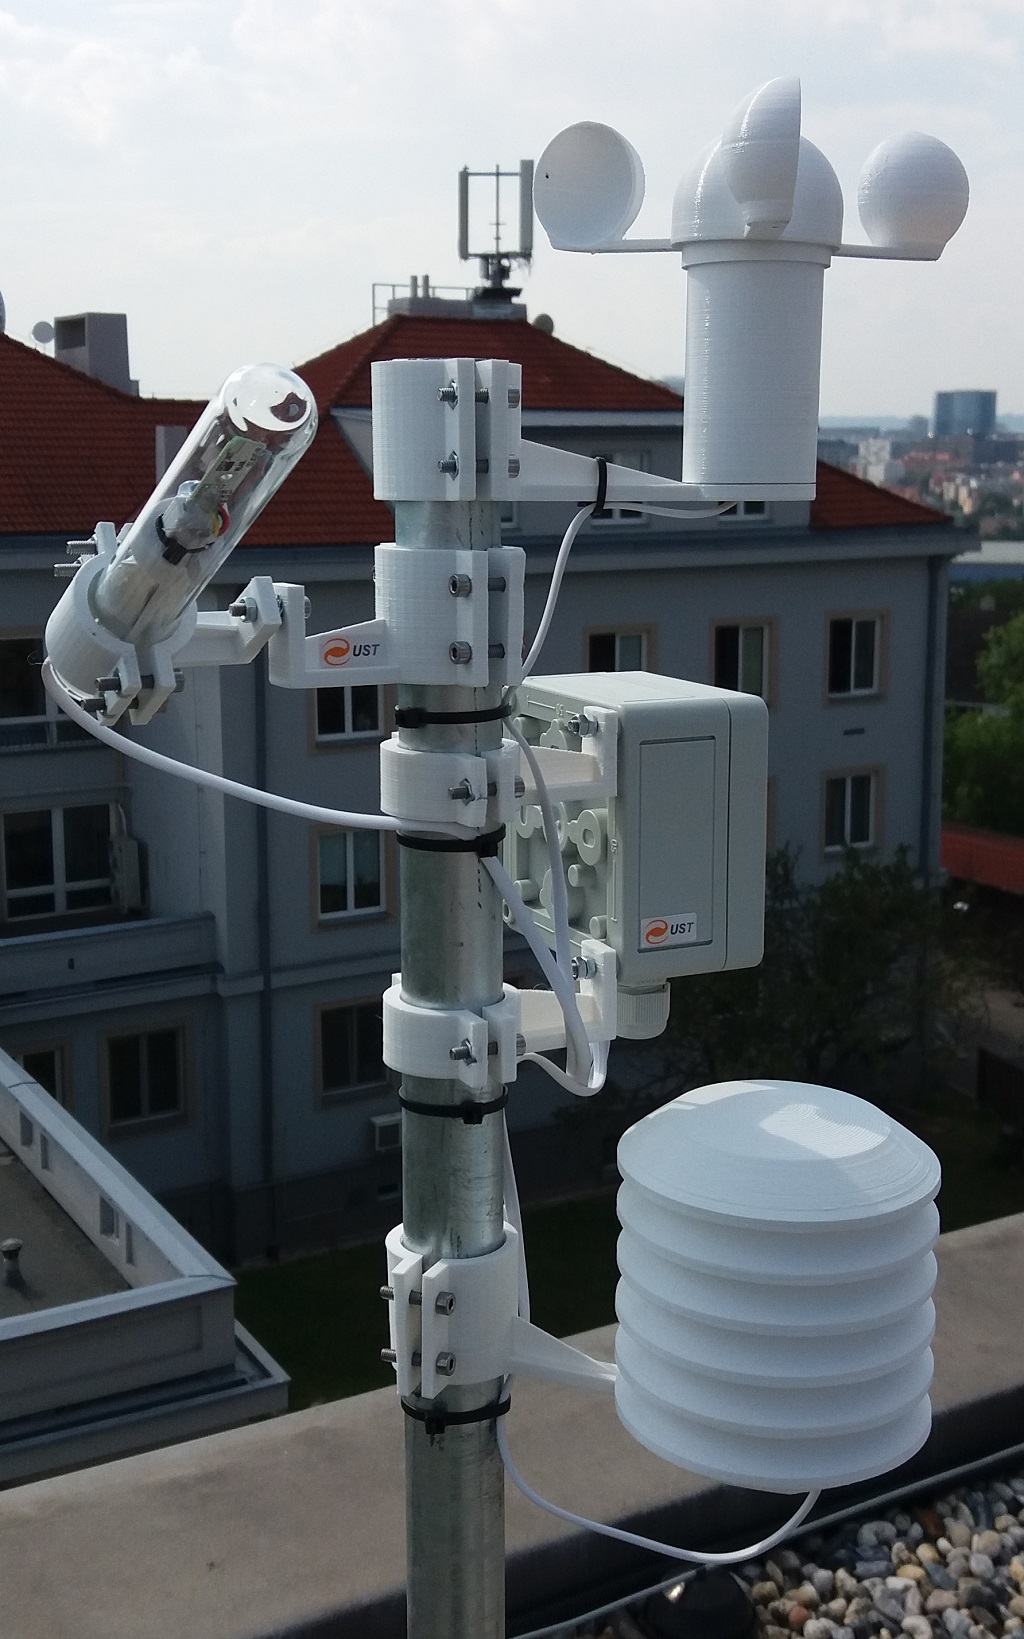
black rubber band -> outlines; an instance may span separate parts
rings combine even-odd
[[[608,463],[606,458],[599,456],[596,458],[598,469],[597,491],[594,506],[594,516],[600,516],[606,511],[607,486],[608,482]]]
[[[442,1104],[408,1099],[399,1090],[398,1101],[402,1108],[419,1115],[461,1120],[465,1125],[480,1125],[486,1115],[495,1114],[505,1109],[508,1102],[508,1087],[503,1087],[501,1095],[488,1101],[465,1099],[457,1103]]]
[[[460,712],[437,712],[418,707],[396,707],[394,712],[396,727],[417,729],[430,725],[453,725],[483,723],[507,718],[511,711],[511,700],[507,696],[499,706],[477,710]]]
[[[446,1427],[472,1424],[494,1420],[506,1414],[510,1407],[510,1395],[505,1396],[478,1409],[461,1411],[413,1406],[403,1398],[401,1402],[403,1410],[407,1416],[424,1424],[429,1435],[442,1432]]]
[[[472,837],[463,838],[443,836],[430,836],[400,832],[396,833],[397,842],[401,846],[418,851],[445,853],[473,853],[480,858],[497,857],[501,842],[505,835],[505,828],[503,824],[496,830]]]

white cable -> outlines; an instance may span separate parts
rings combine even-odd
[[[497,1419],[498,1445],[508,1476],[527,1499],[557,1518],[630,1545],[683,1561],[700,1565],[723,1565],[740,1564],[755,1558],[773,1548],[795,1530],[809,1514],[820,1494],[819,1490],[811,1491],[791,1518],[774,1533],[753,1545],[727,1553],[710,1553],[683,1549],[577,1515],[542,1498],[521,1476],[513,1463],[508,1448],[506,1427],[507,1417]]]
[[[414,828],[418,831],[439,832],[446,835],[465,836],[464,829],[444,824],[417,820],[414,825],[387,815],[345,811],[322,807],[261,790],[180,761],[128,740],[124,735],[94,720],[78,703],[61,682],[48,659],[42,665],[42,678],[47,691],[68,717],[99,740],[127,756],[158,770],[274,811],[334,826],[386,831]]]
[[[577,1078],[563,1071],[543,1054],[530,1052],[523,1055],[519,1062],[533,1062],[560,1086],[578,1096],[591,1096],[602,1090],[605,1084],[607,1072],[608,1043],[598,1043],[592,1045],[593,1061],[587,1083],[583,1083]]]
[[[518,1315],[528,1322],[530,1318],[530,1298],[521,1209],[507,1125],[507,1120],[504,1126],[504,1160],[503,1164],[505,1215],[508,1222],[516,1230],[518,1237]]]
[[[548,983],[558,999],[565,1019],[567,1039],[571,1039],[579,1060],[586,1063],[590,1056],[590,1045],[571,980],[563,974],[507,870],[497,857],[485,857],[482,862],[511,911],[517,927],[529,945]]]
[[[553,617],[563,575],[572,545],[584,522],[593,515],[596,508],[592,505],[577,512],[566,529],[556,557],[543,613],[532,645],[524,663],[522,680],[526,679],[532,672],[548,634]]]

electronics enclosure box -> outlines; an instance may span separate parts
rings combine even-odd
[[[534,745],[593,752],[600,737],[573,734],[566,725],[596,707],[615,713],[602,732],[616,731],[615,795],[580,794],[580,800],[555,803],[567,875],[572,943],[577,952],[584,937],[601,938],[617,952],[619,987],[647,989],[677,976],[757,965],[763,954],[766,827],[768,713],[760,697],[645,672],[613,672],[530,678],[517,690],[517,722]],[[549,872],[538,808],[521,807],[505,847],[509,873],[533,892],[532,911],[546,939],[553,944]]]

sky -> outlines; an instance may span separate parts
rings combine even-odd
[[[747,91],[778,74],[802,77],[804,133],[832,160],[846,196],[846,239],[864,241],[855,202],[862,161],[883,137],[911,128],[934,134],[959,152],[972,182],[967,219],[937,265],[837,261],[826,276],[820,410],[825,414],[928,413],[936,389],[997,388],[1001,411],[1024,411],[1024,116],[1024,0],[561,0],[22,0],[0,3],[0,281],[10,334],[27,341],[35,321],[86,310],[127,311],[132,367],[144,394],[208,396],[237,364],[260,358],[297,364],[370,325],[372,284],[427,273],[436,284],[472,284],[476,271],[456,257],[456,187],[459,168],[516,167],[566,125],[587,118],[616,126],[642,155],[647,195],[634,234],[665,237],[677,179]],[[552,251],[538,226],[535,259],[523,290],[530,314],[549,312],[559,336],[649,377],[683,374],[685,281],[676,256],[585,257]]]

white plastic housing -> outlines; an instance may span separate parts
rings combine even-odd
[[[169,470],[100,570],[89,573],[87,609],[75,582],[85,578],[82,570],[65,592],[47,625],[46,649],[58,675],[81,699],[95,695],[100,658],[105,651],[111,655],[106,671],[125,645],[145,657],[142,672],[153,672],[152,652],[178,632],[179,623],[310,443],[317,426],[316,404],[306,384],[292,372],[273,365],[251,365],[234,372],[205,410]]]
[[[620,241],[639,213],[644,197],[645,179],[641,159],[630,143],[611,127],[596,122],[580,122],[560,132],[544,150],[534,172],[534,207],[555,248],[576,249]]]
[[[938,254],[964,221],[969,202],[969,180],[960,159],[948,146],[932,136],[910,130],[880,142],[866,160],[858,186],[858,214],[872,244]]]
[[[922,1446],[930,1429],[931,1352],[939,1164],[927,1146],[874,1106],[840,1091],[796,1082],[732,1082],[694,1090],[643,1119],[619,1142],[620,1216],[616,1404],[623,1425],[648,1449],[696,1473],[757,1489],[791,1493],[854,1483],[896,1467]]]
[[[517,691],[517,723],[551,765],[546,775],[556,808],[568,885],[571,940],[578,953],[586,936],[606,941],[616,952],[620,993],[619,1035],[649,1036],[664,1028],[664,1003],[641,1005],[635,996],[659,991],[672,976],[757,964],[763,954],[767,711],[761,698],[639,671],[530,678]],[[506,843],[506,861],[546,938],[553,943],[550,873],[538,806],[527,798]],[[573,761],[589,784],[573,795]]]

